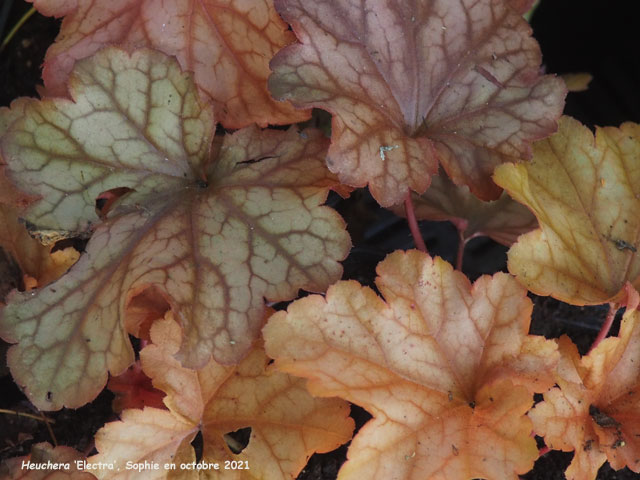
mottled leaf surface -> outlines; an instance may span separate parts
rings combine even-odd
[[[23,208],[35,199],[20,191],[6,178],[5,171],[5,163],[0,153],[0,203]],[[0,139],[9,127],[11,123],[21,115],[26,101],[23,99],[18,99],[12,103],[11,109],[4,107],[0,108]]]
[[[198,100],[195,86],[174,60],[158,52],[143,50],[130,55],[112,47],[78,64],[71,86],[74,101],[59,99],[29,102],[23,117],[13,123],[2,142],[2,155],[9,160],[10,177],[23,189],[43,196],[24,216],[35,229],[84,233],[97,224],[84,254],[65,277],[36,293],[14,295],[0,318],[0,334],[16,345],[8,353],[13,376],[40,409],[80,406],[95,397],[106,382],[108,371],[119,375],[134,361],[124,317],[129,298],[152,286],[164,293],[184,331],[179,357],[189,366],[202,366],[212,353],[220,361],[233,364],[247,352],[262,326],[265,298],[274,302],[295,297],[300,288],[320,292],[341,276],[340,263],[351,247],[344,223],[334,210],[321,205],[338,180],[325,168],[326,141],[317,130],[262,131],[255,127],[240,130],[210,150],[214,127],[211,109]],[[102,191],[126,187],[132,190],[118,200],[103,223],[96,213],[95,200]]]
[[[533,421],[536,434],[544,436],[546,444],[551,448],[566,451],[575,451],[573,460],[566,472],[567,480],[595,480],[600,466],[607,460],[616,471],[626,466],[636,473],[640,471],[640,314],[637,310],[638,301],[636,292],[635,299],[628,307],[621,324],[619,336],[607,338],[585,356],[580,357],[576,347],[566,336],[560,338],[559,343],[561,358],[556,376],[557,387],[544,394],[544,401],[538,404],[528,415]]]
[[[301,43],[284,48],[270,63],[274,73],[269,79],[269,87],[275,98],[291,101],[299,107],[319,107],[334,113],[328,163],[344,183],[356,186],[368,185],[374,197],[383,207],[401,203],[409,188],[419,193],[424,192],[440,161],[456,184],[467,184],[476,195],[488,200],[497,198],[501,192],[490,179],[495,166],[512,157],[525,158],[530,156],[529,141],[547,136],[554,131],[564,103],[565,87],[560,79],[539,75],[541,56],[528,24],[502,0],[444,0],[335,2],[328,0],[275,0],[276,9],[291,26]]]
[[[194,72],[197,85],[214,102],[216,118],[229,128],[240,128],[256,122],[262,125],[294,123],[308,118],[308,112],[295,111],[290,104],[274,102],[267,91],[266,82],[269,71],[268,62],[279,49],[294,41],[294,37],[276,13],[270,0],[254,0],[250,2],[239,0],[117,0],[111,1],[89,0],[30,0],[44,15],[64,16],[60,34],[46,53],[43,74],[47,94],[59,96],[67,93],[66,81],[76,61],[91,55],[106,46],[116,44],[128,48],[151,47],[170,55],[175,55],[184,69]]]
[[[170,410],[148,409],[123,411],[122,421],[107,424],[96,434],[96,444],[99,454],[89,459],[93,462],[115,462],[123,467],[127,462],[157,462],[162,466],[168,462],[195,462],[195,453],[190,443],[198,431],[202,431],[203,441],[202,463],[220,462],[220,472],[203,471],[200,478],[247,479],[262,478],[272,480],[295,478],[312,453],[329,451],[348,441],[353,431],[353,420],[349,418],[349,405],[340,399],[315,399],[307,392],[304,381],[274,370],[261,347],[257,345],[238,366],[223,366],[212,360],[200,370],[187,370],[173,357],[179,347],[180,328],[169,315],[151,327],[152,344],[141,351],[142,369],[152,378],[154,386],[166,392],[165,403]],[[251,436],[248,444],[240,454],[233,454],[222,435],[251,426]],[[224,470],[224,460],[248,462],[249,470]],[[177,469],[171,472],[173,478],[198,478],[197,473],[180,468],[178,463]],[[141,474],[120,468],[117,479],[138,479]],[[167,473],[162,467],[158,472],[145,471],[145,478],[166,478]],[[98,472],[99,478],[114,478],[113,474]]]
[[[549,295],[574,305],[597,304],[620,301],[625,283],[629,281],[637,288],[640,284],[640,258],[637,251],[640,246],[640,127],[630,122],[619,127],[598,128],[595,137],[588,129],[569,117],[563,117],[557,134],[534,145],[534,157],[531,162],[501,166],[496,170],[495,179],[516,200],[531,209],[538,219],[540,228],[521,237],[509,252],[509,271],[531,291],[540,295]]]
[[[517,239],[519,235],[530,231],[537,227],[536,217],[524,206],[516,202],[504,192],[498,200],[486,202],[473,195],[466,186],[456,186],[442,171],[440,174],[432,178],[432,183],[425,193],[418,195],[412,192],[412,200],[417,220],[450,221],[454,224],[465,241],[478,236],[488,236],[497,242],[507,246],[512,245]],[[406,216],[404,205],[398,205],[392,209],[397,215]]]
[[[376,285],[386,300],[354,281],[340,282],[329,288],[325,297],[314,295],[296,301],[285,311],[273,315],[263,330],[267,354],[275,358],[276,368],[309,379],[309,389],[315,395],[340,397],[362,406],[375,417],[354,437],[339,479],[470,479],[474,478],[515,479],[533,466],[537,452],[526,413],[533,403],[533,391],[544,391],[553,384],[551,373],[557,360],[555,343],[528,334],[532,305],[525,290],[506,274],[482,277],[472,286],[466,278],[442,260],[414,251],[393,253],[379,265]]]

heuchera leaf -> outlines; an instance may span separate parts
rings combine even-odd
[[[628,306],[622,320],[619,336],[605,339],[586,356],[580,357],[576,347],[565,335],[558,340],[561,358],[556,376],[557,387],[544,394],[544,402],[539,403],[528,415],[533,421],[536,434],[544,436],[546,444],[551,448],[566,451],[575,450],[574,458],[566,473],[568,480],[595,480],[600,466],[607,460],[614,469],[620,469],[626,466],[635,472],[640,473],[640,314],[637,309],[638,302],[637,293],[633,292],[635,298]]]
[[[531,154],[528,142],[548,135],[554,131],[563,107],[566,90],[561,79],[539,75],[541,56],[528,24],[502,0],[466,0],[454,2],[446,0],[336,2],[328,0],[275,0],[276,9],[292,27],[301,43],[284,48],[272,59],[269,87],[275,98],[289,101],[300,107],[319,107],[333,113],[332,142],[329,152],[329,166],[345,183],[355,186],[368,185],[374,197],[383,207],[401,203],[409,188],[419,193],[424,192],[440,161],[455,183],[469,185],[473,193],[487,200],[498,198],[500,191],[489,178],[495,166],[511,157],[527,158]]]
[[[524,289],[507,274],[481,277],[472,287],[466,277],[439,258],[433,259],[420,251],[394,252],[379,265],[376,283],[386,302],[369,289],[354,281],[340,282],[329,288],[326,298],[316,295],[297,300],[286,311],[273,315],[263,330],[267,355],[274,357],[276,368],[308,379],[311,393],[320,396],[339,396],[364,407],[375,417],[354,437],[339,479],[377,479],[400,478],[442,479],[518,479],[516,473],[529,471],[538,455],[526,414],[533,402],[533,391],[544,391],[553,384],[551,373],[557,361],[556,344],[539,337],[527,335],[532,307]]]
[[[180,478],[198,478],[194,473],[180,467],[180,462],[195,463],[195,454],[190,443],[200,429],[203,437],[202,463],[220,463],[220,471],[202,470],[204,474],[227,479],[244,478],[262,478],[272,480],[295,478],[313,452],[329,451],[348,441],[354,428],[347,403],[338,399],[314,399],[307,391],[303,381],[279,372],[268,366],[269,360],[259,345],[237,366],[223,366],[212,360],[199,371],[184,369],[174,357],[179,347],[180,327],[172,320],[170,311],[165,319],[155,322],[151,329],[152,344],[141,351],[142,368],[153,380],[154,386],[166,392],[165,403],[170,411],[150,408],[123,411],[122,421],[108,424],[96,434],[96,444],[99,454],[90,458],[91,462],[114,462],[123,467],[128,460],[137,463],[146,461],[160,464],[159,478],[165,478],[164,463],[177,462],[176,471],[169,472]],[[251,426],[250,442],[240,454],[233,454],[223,439],[224,434]],[[247,461],[251,470],[224,470],[224,460]],[[138,473],[121,469],[119,478],[140,478]],[[108,472],[98,472],[99,478],[106,478]]]
[[[261,125],[294,123],[308,119],[309,111],[295,111],[290,104],[274,102],[265,87],[269,71],[268,62],[279,49],[294,41],[294,37],[276,13],[270,0],[232,0],[221,2],[210,0],[117,0],[104,2],[95,0],[30,0],[44,15],[65,16],[59,36],[47,52],[43,68],[43,78],[48,95],[62,96],[67,94],[66,82],[75,62],[91,55],[106,46],[116,44],[128,48],[151,47],[176,56],[183,68],[194,72],[197,85],[214,101],[216,118],[229,128],[240,128],[255,122]]]
[[[498,200],[487,202],[481,200],[471,193],[467,186],[456,186],[443,172],[436,176],[432,177],[432,183],[423,195],[412,194],[412,200],[417,220],[451,221],[456,227],[465,241],[478,236],[488,236],[497,242],[510,247],[521,234],[528,232],[537,227],[537,221],[534,215],[524,206],[511,199],[506,193],[502,194]],[[399,205],[391,208],[397,215],[406,216],[404,205]]]
[[[15,260],[23,274],[23,279],[26,289],[45,286],[58,278],[68,270],[78,259],[80,255],[72,246],[52,252],[52,246],[44,246],[36,240],[30,237],[24,226],[19,221],[19,215],[17,210],[7,205],[0,204],[0,246]]]
[[[6,164],[0,154],[0,203],[23,208],[36,199],[20,191],[6,178],[5,171]],[[11,123],[23,113],[23,108],[26,102],[26,99],[19,99],[13,102],[11,111],[4,107],[0,108],[0,137],[5,133]]]
[[[30,454],[24,457],[12,458],[2,462],[0,466],[0,477],[7,480],[94,480],[96,477],[90,473],[82,471],[83,464],[87,461],[83,455],[70,447],[60,446],[54,447],[46,442],[33,445]],[[51,464],[68,464],[69,468],[45,468],[41,468]],[[31,462],[41,469],[31,469],[22,467],[24,462]],[[79,466],[76,462],[80,462]]]
[[[550,295],[565,302],[578,305],[618,302],[624,294],[623,287],[628,280],[637,288],[640,284],[640,259],[637,253],[640,243],[640,171],[637,167],[640,156],[640,125],[627,123],[618,128],[610,127],[597,129],[595,139],[588,129],[569,117],[563,117],[557,134],[534,145],[534,157],[531,162],[498,166],[494,180],[516,200],[531,209],[538,219],[540,228],[521,237],[509,252],[509,271],[530,290],[539,295]]]
[[[175,61],[158,52],[143,50],[130,55],[113,47],[77,64],[70,86],[74,101],[59,99],[30,102],[22,118],[14,122],[1,143],[11,176],[21,188],[43,196],[25,215],[34,229],[86,232],[98,220],[94,200],[104,191],[126,187],[133,190],[119,199],[106,220],[95,228],[85,254],[63,279],[34,294],[15,294],[0,318],[0,333],[8,342],[17,343],[7,355],[16,381],[40,409],[80,406],[95,397],[106,381],[108,371],[117,376],[134,361],[124,319],[129,291],[133,296],[151,286],[163,292],[183,329],[184,339],[179,355],[187,366],[202,366],[212,353],[220,362],[235,363],[247,352],[263,324],[264,300],[278,301],[295,297],[299,288],[321,292],[341,275],[340,261],[351,247],[343,220],[330,208],[321,205],[337,180],[324,166],[327,142],[317,130],[261,131],[254,126],[227,136],[213,153],[209,150],[214,129],[212,112],[198,100],[195,87]]]

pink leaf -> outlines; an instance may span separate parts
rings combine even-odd
[[[280,51],[270,64],[274,72],[269,81],[270,90],[277,99],[292,101],[297,107],[320,107],[333,113],[333,140],[329,152],[329,166],[345,183],[355,186],[369,185],[374,197],[384,206],[401,203],[408,188],[421,193],[426,190],[439,160],[456,184],[467,184],[475,194],[486,200],[497,198],[501,190],[489,179],[494,167],[512,157],[526,158],[530,156],[529,142],[551,134],[562,111],[566,90],[561,79],[540,75],[540,50],[527,23],[502,0],[420,0],[411,4],[370,0],[364,2],[338,3],[327,0],[275,0],[276,8],[291,25],[300,42]]]

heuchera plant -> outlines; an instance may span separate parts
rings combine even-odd
[[[329,451],[351,440],[354,428],[348,402],[362,406],[374,417],[352,440],[339,479],[513,479],[531,469],[539,454],[534,435],[543,436],[548,448],[576,452],[566,477],[593,480],[603,462],[640,472],[640,320],[638,311],[640,211],[640,125],[600,128],[595,134],[562,113],[566,88],[562,79],[540,73],[541,53],[522,14],[532,6],[528,0],[425,0],[407,1],[265,0],[220,2],[187,0],[32,0],[42,14],[64,17],[59,37],[45,57],[42,100],[21,98],[0,111],[0,213],[4,219],[0,242],[24,271],[26,292],[12,292],[0,314],[0,335],[12,344],[7,357],[14,380],[39,410],[75,409],[94,399],[107,384],[119,394],[120,420],[106,425],[95,435],[97,454],[87,458],[65,447],[35,446],[31,461],[83,459],[87,478],[141,478],[126,462],[158,462],[153,478],[196,478],[199,472],[163,469],[164,464],[196,461],[192,440],[202,433],[202,463],[233,460],[249,468],[225,472],[225,478],[294,478],[312,453]],[[394,252],[378,265],[377,292],[354,281],[339,281],[351,244],[344,220],[324,203],[330,190],[344,196],[365,185],[379,204],[407,217],[421,246],[415,219],[451,220],[461,238],[457,269],[423,251]],[[553,341],[528,334],[533,305],[527,291],[579,305],[610,303],[609,317],[591,351],[582,358],[567,336]],[[483,234],[511,247],[507,273],[481,277],[472,285],[460,270],[465,241]],[[312,107],[332,113],[330,136],[298,124],[310,118]],[[237,455],[224,434],[251,426],[249,445]],[[60,239],[89,238],[84,252],[51,249]],[[619,307],[627,306],[619,336],[603,339]],[[300,290],[316,292],[275,313],[267,306],[297,298]],[[128,335],[143,339],[138,363]],[[22,459],[13,459],[5,468],[19,476]],[[545,395],[534,408],[534,393]]]

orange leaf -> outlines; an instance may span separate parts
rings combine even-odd
[[[291,304],[286,312],[279,312],[272,316],[263,331],[267,351],[279,369],[309,379],[309,388],[313,395],[342,397],[367,409],[375,417],[354,438],[339,478],[369,479],[406,478],[444,479],[469,479],[473,478],[514,479],[531,468],[537,456],[530,423],[525,414],[532,404],[533,391],[544,391],[554,383],[551,374],[557,361],[556,347],[553,342],[527,335],[532,307],[524,289],[508,275],[502,274],[480,278],[472,287],[464,276],[442,260],[416,251],[393,253],[378,266],[377,286],[386,302],[369,289],[353,281],[339,283],[329,288],[325,298],[317,295],[306,297]]]
[[[62,250],[58,250],[52,253],[53,245],[45,246],[30,236],[23,224],[20,223],[18,212],[7,205],[0,204],[0,246],[13,257],[23,273],[28,276],[27,279],[33,279],[27,289],[40,288],[56,280],[70,268],[78,259],[81,254],[72,247],[68,247]]]
[[[594,480],[601,465],[607,460],[615,470],[626,466],[635,472],[640,472],[640,313],[635,305],[628,307],[621,324],[619,336],[606,339],[581,359],[574,344],[565,336],[558,341],[561,359],[556,377],[557,387],[544,394],[544,402],[539,403],[529,414],[537,434],[542,435],[550,448],[566,451],[575,450],[574,458],[566,473],[568,480]]]
[[[255,122],[261,125],[295,123],[309,118],[309,111],[296,112],[290,104],[273,102],[266,88],[266,80],[269,73],[268,62],[279,49],[293,41],[294,37],[276,13],[270,0],[254,0],[249,3],[239,0],[220,2],[209,0],[119,0],[112,1],[44,0],[30,0],[42,14],[64,18],[59,36],[47,52],[44,64],[43,77],[48,95],[62,96],[67,93],[68,76],[77,60],[90,56],[105,46],[116,44],[131,49],[147,46],[177,57],[183,69],[193,71],[197,85],[214,103],[217,118],[228,128],[240,128]]]
[[[591,132],[574,119],[563,117],[557,134],[534,145],[534,158],[530,163],[506,164],[496,168],[495,180],[516,200],[531,209],[538,219],[540,228],[520,237],[517,243],[509,251],[509,271],[530,290],[539,295],[549,295],[573,305],[598,304],[621,301],[624,295],[623,287],[628,280],[636,287],[640,286],[640,257],[637,253],[640,242],[640,171],[637,167],[640,156],[640,125],[627,123],[618,128],[610,127],[597,129],[595,140]]]
[[[109,423],[96,434],[96,444],[99,454],[90,458],[90,462],[116,462],[121,467],[118,478],[140,479],[140,473],[122,468],[128,463],[156,462],[160,465],[158,474],[165,479],[164,463],[175,463],[177,478],[190,478],[191,472],[181,467],[181,463],[195,463],[195,455],[190,443],[198,431],[202,432],[204,444],[202,463],[219,463],[221,479],[262,478],[273,480],[294,478],[304,466],[311,453],[332,450],[350,439],[353,428],[347,403],[337,399],[315,399],[308,394],[303,381],[273,370],[263,350],[258,344],[238,366],[224,366],[212,361],[198,371],[184,369],[174,357],[180,346],[180,329],[170,314],[153,324],[150,334],[154,343],[141,351],[142,368],[153,380],[154,386],[166,392],[165,403],[170,411],[151,408],[123,411],[121,422]],[[222,436],[245,427],[252,428],[248,446],[238,454],[232,453]],[[224,460],[232,460],[249,469],[224,470]],[[99,479],[108,477],[108,472],[98,472]]]
[[[0,477],[7,480],[91,480],[97,478],[90,473],[82,471],[86,462],[85,457],[74,449],[64,446],[52,447],[47,441],[33,445],[30,454],[24,457],[12,458],[2,462],[0,466]]]
[[[332,138],[328,161],[343,183],[355,186],[368,185],[375,199],[384,207],[400,203],[410,188],[420,194],[425,191],[440,161],[455,183],[468,185],[473,193],[486,200],[496,199],[501,192],[490,179],[495,166],[513,157],[526,158],[530,156],[529,142],[551,134],[562,111],[566,89],[562,80],[539,74],[541,55],[527,22],[503,0],[468,0],[453,2],[446,0],[423,0],[401,3],[379,0],[364,2],[337,2],[330,0],[275,0],[276,9],[292,27],[301,43],[283,48],[270,63],[274,73],[269,79],[269,88],[276,99],[289,100],[298,107],[319,107],[333,113]]]

